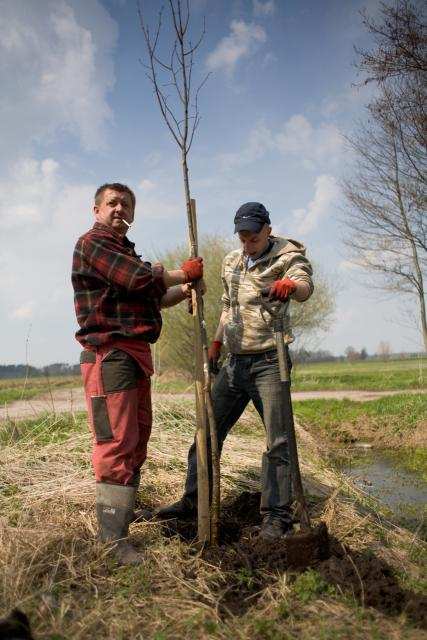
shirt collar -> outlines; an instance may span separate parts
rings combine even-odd
[[[266,247],[262,253],[256,258],[254,258],[254,259],[249,256],[245,256],[244,252],[242,250],[242,258],[246,259],[247,264],[252,266],[252,265],[256,263],[267,255],[271,250],[273,246],[274,242],[271,236],[268,239],[268,243]]]
[[[117,240],[118,240],[125,246],[129,247],[133,249],[135,244],[128,239],[126,235],[124,236],[116,232],[110,227],[99,222],[95,222],[92,229],[96,229],[108,235],[112,236]]]

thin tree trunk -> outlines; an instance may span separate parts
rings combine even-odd
[[[181,0],[169,0],[169,4],[176,38],[169,62],[165,63],[160,60],[156,52],[162,23],[162,9],[160,10],[157,27],[152,36],[145,23],[142,9],[138,7],[141,26],[147,46],[149,57],[148,76],[154,87],[154,92],[162,115],[173,137],[181,150],[181,157],[187,213],[190,253],[193,258],[198,255],[197,226],[195,203],[191,198],[187,157],[199,121],[198,102],[198,93],[208,76],[202,82],[195,93],[191,87],[194,52],[198,49],[204,35],[204,28],[200,38],[194,46],[187,39],[187,31],[190,15],[189,3],[187,0],[183,13]],[[203,311],[203,299],[200,282],[196,282],[192,294],[195,335],[195,380],[197,423],[196,436],[198,463],[198,489],[199,537],[200,541],[217,543],[217,536],[219,505],[219,461],[216,438],[216,428],[211,399],[207,335]],[[171,80],[168,84],[174,86],[183,109],[182,117],[174,114],[168,103],[168,97],[163,91],[157,73],[159,68],[169,74]],[[213,471],[215,484],[212,519],[214,524],[211,530],[210,522],[207,442],[208,428],[211,435],[214,462]],[[193,107],[193,115],[189,114]],[[193,95],[194,103],[190,102]]]
[[[399,207],[406,233],[406,238],[409,242],[411,248],[412,258],[414,268],[416,277],[416,285],[420,308],[421,326],[425,351],[427,352],[427,323],[423,276],[420,264],[417,248],[409,224],[402,196],[400,185],[398,160],[395,139],[393,142],[393,146],[395,169],[395,184]]]

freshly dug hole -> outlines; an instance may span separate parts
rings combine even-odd
[[[226,578],[226,583],[218,595],[220,616],[243,615],[256,601],[266,587],[277,579],[277,574],[291,570],[294,577],[310,566],[315,569],[325,581],[338,591],[350,596],[363,606],[372,607],[387,615],[396,616],[404,612],[413,624],[422,628],[427,628],[427,598],[411,591],[402,589],[392,567],[370,552],[354,551],[330,535],[330,558],[321,559],[304,552],[304,545],[296,534],[291,544],[291,556],[294,561],[300,549],[300,563],[290,562],[289,541],[285,539],[272,543],[266,543],[258,537],[261,518],[259,511],[260,493],[245,491],[222,502],[220,529],[220,543],[218,547],[209,547],[203,551],[203,558],[220,568]],[[197,524],[194,520],[180,521],[174,519],[164,523],[165,536],[177,535],[184,540],[193,543],[197,538]]]

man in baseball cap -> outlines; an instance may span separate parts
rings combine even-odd
[[[251,400],[264,423],[266,434],[266,451],[262,454],[260,511],[263,519],[260,534],[263,539],[271,542],[292,531],[290,468],[287,435],[287,407],[291,406],[284,396],[272,323],[261,308],[260,291],[266,287],[270,287],[270,299],[279,306],[290,297],[298,302],[306,301],[313,291],[312,270],[303,245],[295,240],[273,236],[269,213],[262,203],[248,202],[239,207],[234,218],[234,231],[239,238],[242,247],[229,253],[223,260],[222,275],[224,290],[222,297],[223,308],[216,333],[209,350],[210,366],[217,367],[223,344],[228,348],[228,355],[216,378],[212,391],[212,398],[220,451],[226,437]],[[194,442],[188,453],[188,467],[184,495],[179,501],[158,511],[158,516],[186,518],[195,516],[197,508],[197,465],[196,448]],[[289,314],[285,318],[286,335],[285,339],[289,369],[291,365],[287,346],[292,339]],[[287,394],[291,390],[288,383]]]

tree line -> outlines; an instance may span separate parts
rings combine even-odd
[[[80,375],[80,364],[54,363],[49,365],[41,367],[36,367],[23,364],[0,365],[0,379],[6,379],[30,377],[63,376]]]

